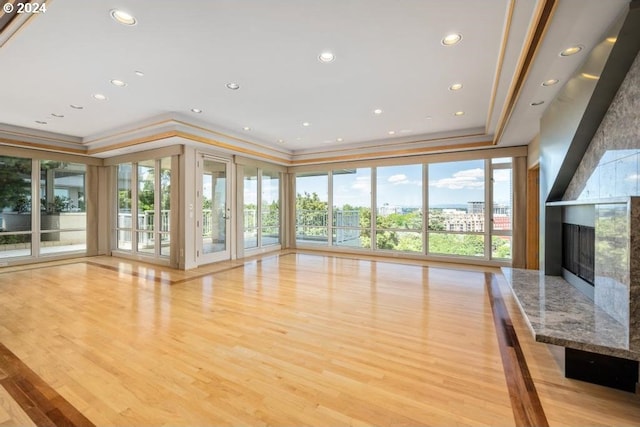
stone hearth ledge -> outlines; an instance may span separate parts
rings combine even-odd
[[[555,276],[546,276],[538,270],[529,270],[503,267],[502,272],[514,295],[534,335],[536,341],[585,351],[633,360],[640,360],[640,349],[629,349],[629,330],[597,306],[587,297],[561,277]]]

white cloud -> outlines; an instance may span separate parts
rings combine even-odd
[[[479,189],[484,187],[484,170],[480,168],[476,168],[455,172],[452,177],[444,178],[429,182],[429,186],[438,188],[455,189]]]
[[[366,192],[370,192],[371,185],[370,184],[371,181],[369,176],[363,176],[361,177],[356,177],[356,178],[355,182],[351,185],[351,189],[358,190]]]
[[[640,179],[640,175],[636,174],[632,174],[632,175],[625,177],[625,181],[639,181]]]
[[[408,181],[407,176],[404,174],[395,174],[397,175],[393,175],[388,178],[388,182],[392,183],[393,184],[407,183]]]

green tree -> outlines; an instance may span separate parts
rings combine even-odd
[[[20,212],[25,212],[30,210],[30,199],[31,187],[30,183],[31,175],[31,160],[29,159],[0,156],[0,208],[8,207]]]
[[[298,193],[296,196],[296,216],[297,234],[305,236],[327,236],[327,222],[328,206],[327,202],[321,201],[316,191],[311,194],[306,192],[303,194]]]

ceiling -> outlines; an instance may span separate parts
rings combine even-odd
[[[168,118],[283,153],[313,156],[333,150],[378,150],[386,148],[490,141],[492,146],[527,145],[537,135],[539,120],[546,106],[583,63],[592,49],[602,43],[614,21],[625,11],[629,0],[314,0],[154,0],[50,0],[44,13],[20,16],[22,29],[0,41],[0,120],[0,134],[57,139],[86,148],[110,135],[123,135],[159,118]],[[128,26],[117,23],[109,13],[116,8],[134,15],[137,24]],[[451,33],[463,35],[457,45],[444,46],[441,39]],[[580,53],[562,58],[560,51],[575,44],[584,47]],[[329,50],[336,56],[332,62],[322,63],[318,56]],[[557,84],[546,87],[540,84],[547,79],[559,79]],[[551,12],[548,26],[543,26],[545,9]],[[125,88],[112,85],[113,78],[126,82]],[[462,83],[462,90],[449,90],[454,83]],[[239,90],[228,89],[229,82],[239,84]],[[107,100],[95,100],[94,94],[105,94]]]

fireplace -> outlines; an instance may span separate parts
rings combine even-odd
[[[563,250],[562,257],[562,267],[566,270],[577,276],[592,286],[594,285],[595,249],[595,228],[582,225],[563,223],[562,234],[562,246]]]

